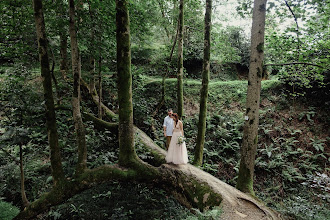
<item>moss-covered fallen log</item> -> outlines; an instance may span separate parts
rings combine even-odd
[[[114,132],[118,131],[118,123],[116,122],[108,122],[103,120],[96,117],[92,114],[88,112],[84,111],[82,111],[83,120],[85,121],[89,121],[93,122],[96,127],[104,129],[107,129]],[[55,110],[59,110],[72,111],[72,110],[71,106],[70,106],[59,105],[55,107]]]
[[[98,106],[100,105],[101,106],[103,113],[104,111],[105,116],[111,120],[115,120],[116,121],[118,120],[118,116],[112,111],[108,108],[101,102],[102,103],[99,103],[100,101],[99,97],[95,88],[95,86],[92,90],[87,83],[82,79],[81,80],[81,85],[88,91],[91,96],[94,103]]]
[[[136,179],[141,177],[141,175],[138,175],[136,171],[132,170],[125,169],[115,166],[111,166],[105,165],[92,170],[87,170],[78,178],[74,180],[67,180],[56,186],[49,192],[43,194],[40,198],[33,202],[17,215],[14,219],[30,219],[43,212],[48,210],[51,207],[60,204],[64,202],[68,199],[82,191],[87,189],[99,183],[112,180],[118,180],[127,181]]]

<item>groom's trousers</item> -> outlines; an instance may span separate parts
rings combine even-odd
[[[169,146],[172,136],[166,136],[166,148],[168,151]]]

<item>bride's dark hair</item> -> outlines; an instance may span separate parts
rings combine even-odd
[[[179,118],[178,114],[176,113],[174,113],[172,114],[176,123],[178,122]]]

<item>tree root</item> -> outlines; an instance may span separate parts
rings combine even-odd
[[[125,181],[140,178],[136,171],[132,170],[128,170],[115,166],[111,166],[105,165],[92,170],[87,170],[80,175],[77,180],[69,180],[55,187],[49,192],[43,194],[40,198],[33,202],[22,211],[14,218],[15,220],[22,219],[30,219],[43,212],[48,210],[51,207],[60,204],[64,202],[68,199],[82,191],[90,188],[96,184],[112,180],[123,180]]]

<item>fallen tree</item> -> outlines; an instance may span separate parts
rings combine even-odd
[[[134,125],[135,137],[136,141],[143,145],[145,149],[151,153],[154,157],[154,165],[162,165],[157,168],[161,174],[162,182],[169,184],[175,189],[173,193],[179,201],[188,207],[197,207],[201,210],[206,210],[212,207],[220,205],[223,210],[222,219],[281,219],[280,215],[274,211],[266,207],[263,203],[252,197],[221,181],[215,177],[203,171],[196,167],[189,164],[185,165],[173,165],[165,164],[165,159],[166,151],[154,143],[151,138],[140,129]],[[82,83],[89,93],[96,105],[99,105],[98,100],[97,93],[95,89],[91,91],[85,82]],[[103,111],[107,112],[111,115],[115,114],[102,103]]]

